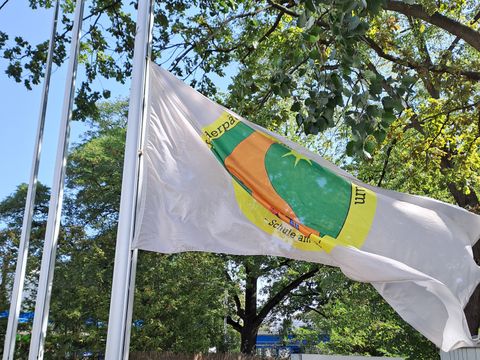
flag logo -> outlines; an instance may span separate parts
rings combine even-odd
[[[329,251],[337,245],[352,246],[361,248],[369,232],[376,210],[376,194],[368,189],[350,182],[287,146],[268,134],[254,129],[229,113],[224,112],[217,120],[202,129],[203,139],[231,176],[237,202],[244,215],[253,223],[264,231],[281,239],[299,249],[310,251]]]

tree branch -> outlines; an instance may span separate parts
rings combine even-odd
[[[282,12],[294,17],[299,17],[300,15],[292,10],[291,10],[286,7],[271,0],[268,0],[268,3],[273,7],[274,7]]]
[[[239,298],[237,293],[235,292],[232,297],[233,297],[235,303],[236,309],[236,314],[242,319],[244,319],[245,315],[244,311],[241,306],[241,303],[240,298]],[[233,280],[228,272],[229,271],[225,271],[225,274],[228,280],[233,283]]]
[[[480,105],[480,99],[479,101],[454,108],[440,112],[430,116],[422,118],[422,119],[418,122],[423,123],[428,120],[433,119],[441,115],[448,115],[454,112],[466,110],[470,108],[475,107]]]
[[[263,107],[266,102],[270,97],[273,93],[274,92],[270,89],[261,99],[259,103],[256,108],[257,110]],[[307,57],[288,71],[288,74],[291,75],[296,71],[310,59],[309,55]],[[324,65],[319,69],[322,70],[337,70],[339,67],[339,65]]]
[[[390,97],[394,98],[398,98],[400,97],[397,93],[396,91],[383,77],[372,62],[368,61],[367,63],[367,67],[370,71],[374,72],[377,77],[381,76],[383,80],[382,81],[382,87],[387,93]],[[407,106],[409,105],[407,104],[403,104]]]
[[[452,42],[446,52],[446,54],[451,53],[454,49],[460,40],[460,37],[457,36]],[[470,25],[472,25],[476,23],[480,18],[480,10],[470,22]]]
[[[227,324],[231,325],[237,332],[241,333],[242,329],[242,326],[236,321],[231,318],[231,316],[227,316],[226,318]]]
[[[305,298],[315,296],[317,296],[322,295],[318,292],[312,291],[312,292],[294,293],[293,293],[289,296],[293,297],[300,298]]]
[[[377,184],[377,187],[381,187],[383,181],[386,174],[391,153],[393,149],[396,144],[397,140],[395,138],[389,146],[386,152],[386,158],[385,158],[381,174],[379,180]]]
[[[274,23],[264,35],[258,40],[258,44],[259,44],[266,40],[276,29],[280,23],[281,20],[284,14],[283,12],[280,12],[277,17]],[[243,62],[255,49],[255,47],[251,46],[248,49],[247,53],[242,57],[241,62]]]
[[[83,21],[87,20],[92,17],[98,14],[102,13],[106,10],[108,10],[111,8],[116,7],[114,6],[121,3],[121,1],[119,0],[117,0],[101,8],[94,11],[83,19]]]
[[[283,261],[278,264],[270,266],[264,267],[266,268],[261,268],[261,271],[264,273],[270,272],[271,270],[279,268],[287,265],[293,261],[292,259],[284,259]]]
[[[257,106],[257,110],[262,108],[266,102],[273,93],[274,92],[270,89],[262,98]]]
[[[327,318],[326,314],[319,310],[310,306],[306,306],[306,310],[307,309],[314,312],[318,314],[324,318],[327,319]]]
[[[420,30],[418,25],[421,21],[415,21],[412,17],[408,17],[413,33],[418,44],[419,53],[423,60],[428,66],[428,68],[432,68],[433,64],[426,42],[422,32]],[[431,97],[437,99],[440,97],[440,93],[436,86],[436,78],[428,71],[420,71],[419,74],[427,90]]]
[[[293,290],[297,287],[304,281],[314,276],[318,272],[319,268],[315,267],[314,269],[302,275],[294,280],[284,287],[271,298],[265,304],[261,309],[255,319],[255,323],[259,326],[272,309],[278,304]]]
[[[9,0],[5,0],[0,6],[0,10],[2,10],[5,5],[9,2]]]
[[[119,0],[117,0],[105,6],[100,9],[98,9],[94,11],[82,19],[82,23],[83,22],[87,20],[96,15],[103,13],[103,11],[107,10],[111,8],[113,8],[118,4],[122,2]],[[64,37],[73,27],[73,25],[69,25],[66,29],[60,36],[60,37]]]
[[[270,5],[251,12],[239,14],[228,18],[219,24],[217,28],[210,32],[205,38],[195,41],[179,55],[175,59],[173,65],[170,66],[170,69],[175,69],[178,65],[188,54],[191,51],[198,45],[206,43],[215,38],[216,32],[217,29],[221,29],[232,21],[259,14],[264,11],[271,7]],[[221,52],[221,49],[217,51]]]
[[[446,120],[442,123],[442,125],[435,135],[430,141],[425,151],[426,162],[428,162],[429,151],[432,146],[436,140],[440,135],[445,127],[450,121],[450,114],[449,112],[446,116]]]
[[[476,194],[475,189],[470,186],[469,188],[470,192],[467,194],[453,182],[449,182],[447,186],[451,194],[459,206],[464,208],[473,212],[478,212],[480,209],[480,202]],[[440,162],[441,170],[444,171],[448,169],[452,169],[454,166],[451,158],[453,154],[447,147],[444,150],[445,153],[442,157]],[[477,312],[474,316],[476,320],[480,322],[480,318]],[[478,251],[480,250],[478,241],[476,245]],[[472,319],[467,318],[467,321],[469,324]]]
[[[383,8],[386,10],[394,11],[412,17],[423,20],[444,30],[460,38],[477,50],[480,51],[480,33],[455,20],[436,12],[431,15],[420,5],[412,5],[396,0],[387,0]]]
[[[431,71],[437,73],[447,73],[453,75],[460,75],[465,77],[473,81],[480,81],[480,72],[460,70],[457,70],[450,67],[445,66],[422,64],[417,63],[388,54],[371,38],[364,36],[363,38],[364,42],[382,58],[388,60],[397,64],[417,71],[426,70]]]

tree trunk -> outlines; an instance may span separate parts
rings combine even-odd
[[[250,265],[246,262],[245,267],[246,274],[245,303],[245,308],[242,331],[240,332],[241,336],[241,352],[245,354],[255,354],[256,337],[258,332],[257,305],[257,286],[258,276],[254,272]]]
[[[473,293],[464,309],[465,314],[471,335],[474,336],[478,334],[480,325],[480,286],[479,284]],[[448,188],[450,192],[459,206],[468,209],[473,212],[480,213],[480,203],[478,197],[473,188],[470,188],[470,194],[464,194],[454,183],[449,183]],[[480,266],[480,241],[478,241],[473,247],[473,253],[475,262]],[[443,169],[451,168],[452,166],[447,154],[442,160],[441,165]]]
[[[479,284],[473,293],[464,309],[465,314],[469,328],[470,332],[473,336],[478,335],[480,324],[480,286]],[[478,213],[480,212],[480,204],[476,195],[473,191],[468,195],[463,195],[466,197],[465,201],[470,205],[473,210]],[[473,247],[473,254],[475,262],[480,266],[480,239]]]
[[[256,339],[258,332],[258,328],[250,326],[245,326],[242,328],[241,337],[241,341],[240,350],[243,354],[254,355],[256,350]]]
[[[464,309],[464,312],[466,317],[469,330],[472,336],[478,335],[478,331],[480,326],[480,286],[479,284],[473,293]],[[477,264],[480,264],[479,259],[480,251],[479,240],[473,248],[474,257]]]

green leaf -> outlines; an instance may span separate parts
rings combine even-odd
[[[380,144],[385,140],[387,132],[382,130],[378,130],[374,132],[373,135],[378,143],[380,143]]]
[[[317,42],[320,38],[320,36],[319,35],[315,35],[308,33],[304,33],[303,35],[304,39],[308,42],[313,43]]]
[[[374,72],[370,70],[365,70],[363,73],[364,78],[370,81],[372,81],[376,80],[377,76],[376,76],[375,72]]]
[[[415,83],[418,80],[414,77],[415,76],[405,75],[401,78],[401,83],[405,86],[407,87]]]
[[[331,74],[330,78],[336,90],[341,90],[343,87],[340,77],[335,73]]]
[[[404,109],[403,103],[401,98],[397,97],[398,98],[394,98],[393,105],[394,109],[400,112]]]
[[[322,60],[322,56],[318,49],[316,47],[309,53],[309,57],[316,60]]]
[[[375,14],[376,14],[381,10],[382,6],[385,2],[385,0],[371,0],[367,1],[367,9],[370,13]]]
[[[367,115],[371,117],[371,118],[375,118],[380,115],[381,111],[376,105],[368,105],[366,109],[366,111]]]
[[[301,28],[305,27],[307,20],[307,18],[305,12],[304,12],[302,13],[301,13],[297,20],[297,26]]]
[[[369,136],[365,139],[364,146],[364,150],[370,154],[374,154],[373,153],[377,145],[375,137],[372,135],[373,136]]]
[[[324,117],[326,122],[329,126],[333,126],[334,124],[333,115],[334,117],[334,108],[332,107],[328,107],[324,109],[323,113],[323,117]]]
[[[382,103],[385,110],[391,110],[394,108],[395,104],[395,102],[393,98],[389,96],[384,96],[386,97],[382,98]]]
[[[382,80],[377,78],[376,78],[372,80],[369,87],[369,91],[370,95],[375,96],[381,94],[383,88],[382,87]]]
[[[347,28],[350,32],[351,31],[355,29],[360,25],[361,21],[359,17],[358,16],[354,16],[350,18],[347,23]]]
[[[301,102],[297,101],[295,101],[291,107],[290,110],[293,111],[298,112],[301,108]]]
[[[346,146],[346,153],[348,156],[352,156],[354,155],[356,151],[355,147],[356,147],[355,141],[352,140],[348,142]]]
[[[312,12],[316,12],[316,7],[313,1],[311,0],[306,0],[305,4],[306,8]]]
[[[387,110],[385,110],[382,115],[382,123],[384,126],[388,126],[396,120],[396,117],[391,109]]]

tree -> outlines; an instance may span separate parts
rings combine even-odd
[[[286,114],[279,114],[276,103],[283,98],[289,105],[289,111],[295,115],[301,132],[316,134],[342,122],[349,129],[347,153],[369,159],[382,146],[394,120],[401,118],[400,129],[417,131],[429,147],[430,166],[441,168],[450,192],[460,206],[476,209],[480,205],[473,185],[477,180],[478,158],[476,154],[479,138],[475,120],[478,116],[478,82],[480,74],[471,70],[478,67],[480,35],[476,30],[478,18],[476,1],[459,2],[423,0],[414,5],[396,0],[364,0],[250,1],[169,0],[156,6],[153,56],[181,78],[191,78],[191,83],[207,95],[214,95],[216,90],[210,78],[213,73],[224,77],[227,65],[236,64],[238,71],[225,102],[232,108],[260,123],[283,122]],[[92,90],[90,84],[98,76],[124,81],[130,74],[130,63],[131,55],[134,24],[129,11],[121,2],[93,1],[86,19],[91,22],[84,42],[82,59],[87,71],[87,79],[81,86],[77,96],[77,119],[99,113],[94,101],[110,93]],[[35,47],[18,36],[12,40],[3,32],[0,48],[9,64],[7,73],[17,81],[24,80],[26,87],[38,82],[42,74],[45,44]],[[57,38],[56,64],[65,60],[65,46],[67,30]],[[66,30],[72,25],[69,15],[61,19]],[[73,2],[67,1],[64,6],[65,13],[72,12]],[[32,6],[51,6],[49,2],[31,1]],[[461,141],[445,141],[456,134],[462,134]],[[451,175],[459,172],[463,174],[462,179]]]
[[[217,350],[227,350],[230,346],[235,348],[237,339],[231,338],[231,334],[225,332],[224,321],[227,311],[225,300],[225,292],[229,290],[223,274],[225,263],[222,258],[213,254],[197,253],[185,253],[170,255],[164,255],[145,252],[141,252],[139,258],[135,293],[134,324],[131,343],[133,350],[144,350],[171,351],[181,353],[205,353],[214,346]]]
[[[438,351],[435,346],[402,320],[369,284],[356,283],[346,279],[337,269],[332,269],[328,277],[324,279],[322,284],[324,288],[335,286],[331,291],[337,292],[336,297],[320,308],[305,314],[301,317],[309,325],[297,330],[297,337],[308,340],[308,352],[316,352],[338,354],[350,354],[376,356],[397,357],[412,360],[417,360],[438,359]],[[329,339],[325,342],[319,342],[319,335],[323,333],[328,333]]]
[[[124,101],[102,105],[100,117],[92,121],[92,128],[81,142],[73,147],[67,169],[67,184],[51,300],[49,328],[45,346],[45,355],[57,358],[76,358],[88,350],[98,354],[103,353],[106,339],[117,222],[126,117]],[[177,351],[206,352],[211,345],[223,345],[223,321],[226,309],[224,303],[224,261],[207,254],[182,254],[160,261],[162,257],[157,254],[141,254],[137,280],[137,294],[135,308],[140,310],[134,326],[132,349],[143,349],[147,346],[166,351]],[[8,303],[13,277],[27,186],[21,184],[15,193],[0,202],[0,218],[5,227],[0,230],[1,271],[3,270],[0,286],[2,301],[0,311],[8,310]],[[37,195],[27,276],[27,288],[34,288],[38,273],[48,206],[49,190],[39,183]],[[28,339],[17,347],[18,359],[28,353],[23,346],[28,344]],[[27,297],[26,311],[33,311],[34,292]],[[190,333],[181,330],[187,328],[186,324],[198,324]],[[192,274],[192,263],[196,264],[200,272]],[[157,332],[159,323],[164,330],[163,337]],[[219,274],[219,281],[213,281],[215,274]],[[31,323],[27,325],[20,330],[29,330]],[[2,328],[6,328],[6,321],[2,322]]]
[[[12,195],[8,196],[0,202],[0,272],[0,312],[9,311],[10,301],[10,295],[13,283],[21,231],[24,207],[28,188],[26,184],[20,184]],[[37,282],[37,275],[40,262],[40,257],[43,237],[45,230],[49,193],[49,189],[40,182],[37,186],[37,190],[35,202],[29,247],[30,260],[27,265],[25,284],[25,290],[34,292]],[[0,342],[3,343],[7,325],[7,318],[1,320],[0,325]],[[22,311],[31,311],[33,305],[31,301],[27,301],[23,303]],[[26,344],[20,340],[20,346],[17,350],[16,357],[20,355],[23,348]],[[26,326],[20,323],[19,329],[24,330]]]
[[[17,255],[17,251],[23,218],[23,214],[28,187],[26,184],[21,184],[17,188],[14,194],[10,195],[0,202],[0,220],[2,223],[2,229],[0,230],[1,246],[0,250],[3,255],[0,261],[1,265],[0,302],[2,311],[8,309],[8,294],[13,284],[13,277],[10,275],[14,272]],[[45,230],[46,212],[48,205],[49,189],[41,183],[37,185],[36,205],[33,213],[30,250],[34,255],[34,260],[30,265],[30,270],[37,267],[38,263],[38,255],[41,245],[41,238]],[[34,285],[35,280],[30,276],[26,282]]]
[[[229,298],[230,302],[230,313],[227,317],[227,323],[240,334],[240,349],[242,353],[251,354],[255,353],[256,339],[260,326],[273,319],[287,307],[292,311],[298,311],[313,302],[313,293],[301,297],[303,301],[294,301],[292,298],[305,292],[310,285],[309,280],[315,276],[319,269],[319,265],[294,261],[290,259],[258,256],[251,257],[231,257],[225,274],[230,282]],[[260,294],[259,284],[260,280],[263,284]]]
[[[197,0],[168,0],[156,5],[153,57],[207,95],[216,96],[226,105],[260,124],[276,127],[295,117],[299,133],[314,134],[331,129],[341,129],[345,151],[351,158],[345,163],[356,173],[375,184],[405,188],[408,184],[422,192],[435,193],[473,211],[478,211],[479,171],[480,164],[478,150],[480,135],[478,127],[479,109],[478,69],[479,60],[478,3],[473,0],[462,1],[422,0],[412,5],[410,1],[386,0],[227,1]],[[123,81],[130,75],[134,25],[127,7],[118,2],[98,0],[92,3],[86,18],[90,30],[84,40],[82,61],[89,75],[78,91],[76,119],[99,113],[94,101],[110,95],[92,88],[91,83],[98,75]],[[28,86],[40,80],[46,44],[35,47],[18,37],[11,40],[7,34],[0,33],[0,45],[4,59],[9,62],[8,75]],[[230,64],[239,69],[226,96],[218,95],[212,80],[213,74],[224,76]],[[477,332],[480,318],[480,292],[476,292],[466,310],[472,334]],[[55,61],[59,64],[65,59],[64,45],[67,39],[66,32],[59,35]],[[392,164],[400,167],[399,174],[415,174],[419,176],[402,183],[402,176],[392,176]],[[70,14],[62,19],[65,30],[71,26]],[[67,14],[72,11],[72,1],[65,1],[64,8]],[[50,6],[49,2],[31,1],[32,6]],[[480,244],[473,249],[476,259],[480,259]],[[369,174],[363,171],[366,165],[372,170]],[[420,166],[421,172],[411,171]]]
[[[344,120],[354,131],[355,135],[349,148],[351,152],[369,153],[376,141],[381,141],[394,116],[403,109],[412,91],[421,91],[423,86],[432,93],[439,93],[435,86],[459,74],[465,82],[476,84],[480,75],[470,70],[478,62],[473,51],[478,51],[480,35],[468,26],[475,26],[477,19],[473,17],[470,24],[463,19],[476,4],[473,0],[463,7],[459,3],[423,1],[415,6],[403,1],[381,0],[282,1],[165,1],[156,8],[154,55],[158,60],[172,58],[169,68],[180,76],[190,77],[197,70],[205,74],[191,81],[205,92],[212,94],[216,91],[208,75],[212,73],[224,75],[224,68],[232,62],[239,62],[241,81],[235,83],[235,108],[241,108],[242,99],[251,108],[257,103],[264,104],[268,99],[293,97],[295,101],[292,111],[298,114],[299,125],[307,133],[317,133],[335,124],[334,113],[337,108],[351,106]],[[92,104],[102,95],[98,92],[91,91],[89,83],[97,76],[114,77],[122,81],[130,75],[130,60],[115,61],[114,54],[124,51],[130,54],[134,27],[129,15],[118,2],[95,1],[85,19],[93,22],[85,39],[84,54],[91,54],[92,62],[83,57],[89,78],[82,85],[76,100],[80,108],[79,116],[93,112]],[[27,86],[38,81],[41,74],[42,46],[35,48],[19,37],[10,44],[8,34],[3,34],[4,58],[11,63],[7,73],[19,82],[26,75]],[[65,54],[61,51],[66,40],[65,33],[58,37],[57,62],[64,60]],[[72,2],[65,2],[65,12],[72,11]],[[32,6],[49,6],[50,4],[33,1]],[[69,18],[62,19],[66,29],[71,25]],[[412,52],[411,44],[416,44],[416,53]],[[421,87],[413,86],[418,79]],[[447,40],[455,35],[451,45]],[[429,46],[433,40],[437,46]]]

